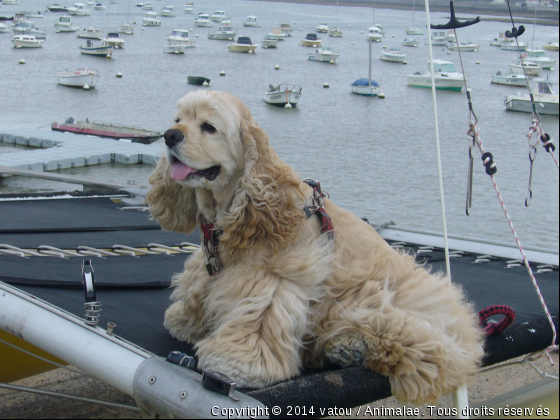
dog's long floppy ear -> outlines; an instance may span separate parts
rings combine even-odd
[[[171,179],[170,174],[170,166],[165,157],[162,157],[158,163],[156,168],[149,178],[149,182],[153,187],[146,195],[146,202],[148,203],[151,214],[158,222],[163,229],[187,234],[192,233],[197,226],[197,222],[196,218],[197,212],[196,201],[194,189],[183,186]]]
[[[220,238],[220,243],[235,257],[245,250],[255,245],[264,245],[276,250],[282,249],[287,244],[293,242],[298,233],[298,227],[306,220],[301,209],[301,203],[306,200],[299,176],[277,156],[269,143],[268,136],[249,114],[242,119],[240,136],[243,144],[245,159],[244,173],[237,185],[237,190],[229,214],[222,219],[223,234]]]

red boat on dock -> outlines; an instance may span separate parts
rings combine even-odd
[[[52,131],[69,132],[76,134],[81,134],[116,139],[130,140],[136,143],[150,144],[162,138],[163,134],[159,132],[147,130],[140,128],[111,124],[91,122],[87,120],[74,123],[73,118],[70,118],[62,124],[55,122],[51,124]]]

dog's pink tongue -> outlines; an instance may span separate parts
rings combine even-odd
[[[190,173],[192,173],[196,172],[196,170],[185,165],[179,161],[175,161],[172,165],[171,170],[171,178],[175,180],[182,180],[186,178]]]

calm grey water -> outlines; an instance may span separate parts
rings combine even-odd
[[[438,185],[431,90],[407,87],[406,74],[427,69],[428,49],[422,36],[420,48],[403,48],[407,53],[408,66],[378,60],[383,46],[400,48],[407,26],[412,25],[412,11],[308,5],[246,1],[195,1],[195,13],[227,10],[240,34],[250,36],[256,43],[281,21],[290,22],[295,29],[292,37],[280,42],[278,50],[258,48],[255,55],[227,53],[228,41],[207,40],[208,28],[194,28],[194,15],[183,14],[185,1],[153,1],[157,12],[166,4],[174,4],[177,18],[162,18],[162,27],[141,29],[141,19],[146,12],[125,2],[109,5],[109,11],[92,11],[91,17],[72,17],[78,26],[116,27],[127,20],[136,22],[136,35],[126,37],[125,49],[115,52],[112,60],[81,56],[77,47],[84,42],[73,34],[56,33],[52,25],[60,14],[46,13],[44,19],[34,19],[38,27],[48,32],[43,49],[13,50],[9,34],[0,34],[0,125],[48,129],[51,122],[74,118],[133,125],[163,131],[172,124],[176,100],[196,87],[187,84],[187,75],[201,75],[211,78],[210,89],[232,92],[243,100],[266,132],[278,154],[305,178],[315,178],[338,204],[377,224],[391,219],[399,226],[440,232],[442,225]],[[492,76],[498,70],[505,72],[517,53],[489,46],[489,41],[511,26],[503,23],[484,22],[458,31],[459,41],[472,41],[481,45],[478,52],[462,53],[485,150],[493,153],[498,165],[496,181],[523,244],[558,249],[559,186],[557,169],[551,157],[540,148],[533,172],[533,202],[528,209],[524,205],[529,175],[527,134],[531,119],[530,114],[505,112],[503,97],[520,89],[489,84]],[[468,107],[464,93],[438,91],[437,95],[448,231],[453,234],[515,244],[492,184],[480,163],[480,153],[476,150],[473,210],[469,218],[464,213],[468,162]],[[298,46],[299,41],[321,21],[344,30],[343,38],[323,37],[325,44],[341,54],[337,65],[307,61],[309,49]],[[373,46],[373,72],[387,98],[366,98],[350,94],[350,83],[368,75],[368,47],[365,34],[374,21],[385,26],[386,40]],[[151,166],[109,164],[60,171],[66,173],[121,182],[132,180],[146,186]],[[262,102],[262,95],[270,83],[293,83],[303,85],[303,96],[297,108],[285,111]],[[56,85],[55,72],[84,66],[100,69],[102,76],[96,89],[88,92]],[[168,34],[173,28],[191,29],[198,35],[196,47],[180,57],[161,53]],[[13,177],[0,182],[0,192],[47,191],[74,186]],[[533,42],[536,48],[558,38],[558,28],[537,26]],[[21,6],[3,6],[0,13],[45,10],[45,0],[25,0]],[[553,139],[559,139],[558,117],[542,116],[542,124]],[[434,56],[460,64],[458,53],[448,54],[434,46]],[[243,28],[242,23],[251,14],[258,16],[263,28]],[[425,12],[418,10],[414,16],[416,26],[425,26]],[[444,13],[432,13],[432,24],[448,21]],[[526,25],[527,31],[522,40],[530,44],[533,39],[533,25]],[[0,146],[0,153],[20,153],[18,148]],[[546,73],[558,80],[557,70]],[[558,51],[548,53],[558,61]],[[20,58],[25,58],[26,65],[17,64]],[[124,75],[122,79],[114,77],[118,71]]]

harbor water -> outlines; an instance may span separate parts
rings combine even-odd
[[[126,46],[108,59],[81,55],[78,47],[86,42],[74,33],[56,33],[53,24],[61,14],[45,12],[46,0],[26,0],[19,6],[2,5],[0,15],[10,15],[19,11],[42,12],[45,17],[31,20],[48,33],[42,48],[16,50],[10,40],[13,33],[0,33],[0,127],[48,129],[53,121],[62,122],[68,118],[135,126],[163,132],[173,124],[176,101],[185,94],[196,89],[227,91],[239,97],[249,108],[257,122],[266,130],[277,153],[304,178],[316,178],[337,204],[375,224],[391,220],[397,227],[442,232],[442,224],[431,89],[408,87],[406,75],[427,70],[429,53],[421,35],[419,48],[401,47],[407,26],[426,27],[425,10],[412,11],[258,1],[195,1],[195,14],[184,14],[185,1],[154,1],[156,13],[166,4],[174,4],[176,17],[158,17],[162,22],[161,27],[141,27],[146,11],[124,0],[117,4],[104,3],[108,10],[91,12],[91,16],[72,16],[72,22],[82,28],[115,29],[124,22],[134,23],[135,35],[124,36]],[[491,78],[498,70],[505,74],[517,53],[489,45],[491,40],[510,28],[512,24],[484,21],[457,31],[459,41],[480,44],[478,51],[461,53],[485,150],[492,153],[499,169],[494,177],[522,244],[558,250],[559,183],[558,168],[549,154],[540,146],[533,168],[531,205],[525,206],[529,183],[529,149],[527,137],[531,123],[531,114],[505,111],[504,96],[526,89],[491,84]],[[489,176],[485,172],[478,149],[475,155],[472,215],[465,215],[469,139],[469,110],[465,93],[437,91],[437,105],[448,234],[516,245]],[[279,42],[277,49],[257,48],[255,54],[228,53],[228,41],[209,40],[206,35],[215,28],[195,28],[194,19],[199,12],[210,13],[225,9],[239,35],[249,36],[256,44],[282,21],[292,23],[293,35]],[[64,169],[62,173],[145,186],[153,166],[106,163],[101,165]],[[314,50],[297,45],[323,21],[344,31],[343,38],[333,38],[321,33],[324,45],[341,54],[336,64],[308,61],[307,54]],[[380,84],[385,99],[362,97],[350,93],[351,82],[369,75],[367,29],[375,23],[382,25],[386,34],[382,42],[373,44],[373,78]],[[267,105],[261,98],[270,84],[301,84],[303,96],[295,108],[288,110]],[[15,177],[0,179],[0,193],[19,193],[76,189],[76,185],[62,184],[28,178]],[[84,67],[99,69],[102,75],[95,89],[87,91],[57,85],[56,72]],[[172,29],[192,29],[191,38],[196,40],[196,48],[187,48],[184,55],[164,54],[162,50]],[[527,30],[520,40],[536,48],[558,39],[558,27],[525,25]],[[378,58],[383,48],[399,48],[406,53],[407,65],[382,61]],[[541,116],[542,128],[556,141],[559,136],[558,116]],[[461,71],[458,52],[447,53],[445,47],[433,46],[434,57],[450,61]],[[33,153],[30,149],[0,142],[0,153]],[[187,84],[187,76],[204,76],[212,80],[207,88]],[[243,28],[242,23],[250,15],[257,15],[261,28]],[[431,13],[432,24],[446,23],[450,16],[445,13]],[[558,81],[558,70],[545,71],[543,75]],[[547,55],[558,61],[558,52],[548,51]]]

